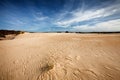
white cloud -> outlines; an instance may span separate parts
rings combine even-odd
[[[73,30],[82,31],[89,31],[87,32],[92,31],[120,31],[120,19],[116,19],[118,20],[113,20],[99,23],[93,26],[88,25],[76,26],[73,27]]]
[[[38,21],[41,21],[47,19],[49,17],[43,16],[41,17],[36,17],[37,22]]]
[[[73,24],[84,21],[89,20],[96,19],[97,17],[97,19],[106,17],[107,16],[113,15],[114,14],[118,12],[120,12],[120,4],[116,4],[116,5],[105,7],[107,8],[95,9],[94,11],[94,9],[83,11],[83,9],[81,10],[70,12],[72,14],[73,18],[66,20],[64,20],[60,17],[61,20],[59,20],[55,23],[58,25],[62,27],[68,27]]]
[[[18,26],[24,25],[27,24],[23,21],[18,19],[13,19],[6,22],[11,25]]]
[[[35,20],[33,21],[43,21],[49,18],[46,16],[41,12],[37,12],[36,14],[33,14],[33,16]]]

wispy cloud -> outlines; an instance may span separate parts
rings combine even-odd
[[[47,19],[49,17],[36,17],[36,20],[41,21]]]
[[[97,9],[96,7],[96,9],[92,9],[86,10],[84,12],[84,7],[81,8],[71,12],[69,13],[72,15],[70,19],[68,19],[64,20],[65,17],[66,19],[65,14],[62,19],[60,16],[60,19],[55,23],[58,25],[62,27],[68,27],[74,24],[76,24],[80,22],[85,21],[96,19],[98,20],[102,18],[109,17],[107,16],[112,16],[113,14],[120,13],[120,4],[114,4],[116,5],[108,6],[104,8]]]
[[[77,31],[85,31],[83,32],[87,31],[87,32],[91,31],[89,32],[94,31],[120,31],[120,19],[116,19],[118,20],[112,20],[104,22],[98,23],[94,25],[85,25],[77,26],[73,26],[72,30]]]
[[[25,25],[25,22],[22,22],[24,21],[17,19],[12,20],[14,21],[10,20],[6,22],[9,23],[11,25]]]
[[[49,18],[46,16],[41,12],[36,12],[38,13],[33,13],[33,17],[35,18],[35,21],[43,21]]]

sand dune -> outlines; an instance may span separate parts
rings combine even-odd
[[[21,34],[16,37],[15,39],[11,40],[4,40],[0,41],[0,80],[120,80],[120,34],[88,34],[62,33],[24,33],[26,34]]]

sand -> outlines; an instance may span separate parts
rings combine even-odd
[[[17,36],[15,39],[11,40],[4,40],[0,41],[0,80],[120,80],[120,34],[85,34],[65,33],[25,33]]]

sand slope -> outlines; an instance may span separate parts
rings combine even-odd
[[[69,34],[61,33],[26,33],[18,36],[14,39],[12,40],[6,40],[0,41],[0,80],[120,80],[120,34],[77,34],[67,33]]]

